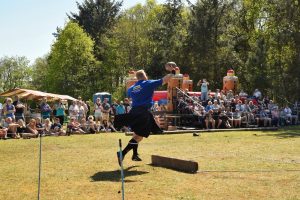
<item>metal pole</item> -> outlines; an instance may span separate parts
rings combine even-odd
[[[123,165],[123,161],[122,148],[122,144],[121,139],[119,139],[119,143],[120,153],[119,153],[121,164],[121,173],[122,187],[122,200],[124,200],[124,176]]]
[[[38,183],[38,200],[40,200],[40,191],[41,175],[41,168],[42,152],[42,138],[41,134],[39,134],[40,138],[39,154],[39,168]]]

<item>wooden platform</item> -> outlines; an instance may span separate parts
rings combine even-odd
[[[190,129],[184,130],[166,131],[162,131],[164,132],[160,134],[175,134],[192,133],[199,133],[216,132],[224,132],[241,131],[277,131],[278,129],[278,127],[259,127],[257,128],[243,128],[225,129]],[[130,136],[134,133],[132,132],[126,132],[125,135]]]
[[[196,173],[198,170],[198,163],[194,161],[183,160],[174,158],[160,156],[156,155],[152,155],[151,158],[152,162],[151,164],[155,166],[164,167],[169,169],[173,169],[179,171],[190,173]]]

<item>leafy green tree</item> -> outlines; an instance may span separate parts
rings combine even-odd
[[[29,61],[25,56],[19,57],[20,56],[8,57],[7,56],[0,59],[0,79],[1,83],[0,88],[1,91],[4,91],[15,88],[28,88],[31,80],[31,73],[32,71],[29,65]]]
[[[32,80],[31,84],[34,89],[42,91],[46,91],[48,90],[48,86],[45,81],[47,78],[49,67],[48,59],[48,55],[46,56],[37,58],[31,67],[32,67]]]
[[[84,31],[77,23],[72,22],[68,22],[64,28],[63,28],[54,44],[53,45],[49,57],[48,61],[49,65],[46,76],[45,80],[45,84],[47,84],[49,92],[54,92],[62,94],[68,94],[76,97],[81,96],[88,98],[90,98],[91,94],[96,90],[95,85],[96,87],[98,79],[95,79],[95,69],[100,66],[98,62],[97,63],[93,54],[93,48],[94,42]]]
[[[78,23],[92,38],[95,42],[95,54],[100,62],[102,59],[102,54],[105,50],[105,46],[103,46],[102,37],[106,34],[112,29],[116,22],[118,18],[118,16],[122,3],[118,1],[104,0],[84,0],[82,4],[77,2],[77,6],[79,11],[78,13],[72,13],[67,17],[73,21]]]

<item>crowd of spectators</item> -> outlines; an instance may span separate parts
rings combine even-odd
[[[226,95],[223,91],[217,90],[214,92],[209,92],[205,94],[206,96],[201,95],[200,98],[196,97],[191,97],[187,91],[183,92],[179,92],[177,104],[177,110],[179,114],[183,114],[182,120],[184,125],[193,124],[194,126],[201,127],[206,129],[223,128],[255,127],[260,126],[267,127],[274,126],[278,127],[287,125],[298,124],[298,110],[290,108],[288,104],[282,107],[278,105],[274,101],[269,99],[267,95],[263,97],[261,92],[257,89],[253,92],[253,95],[249,95],[242,90],[241,90],[239,94],[234,95],[233,91],[228,91]]]
[[[47,102],[46,98],[42,99],[35,109],[32,109],[21,101],[17,96],[14,101],[10,98],[5,99],[4,104],[0,104],[0,117],[1,121],[0,128],[0,139],[12,138],[17,139],[22,138],[26,139],[31,138],[35,138],[41,136],[63,136],[73,134],[92,134],[102,132],[114,132],[118,131],[114,128],[113,123],[114,115],[128,113],[130,109],[130,102],[127,97],[123,101],[110,104],[108,98],[104,98],[102,102],[100,98],[97,98],[95,104],[91,106],[89,102],[82,101],[80,97],[75,101],[71,102],[69,108],[66,103],[61,100],[54,102]],[[27,115],[26,114],[34,111],[40,114],[34,113]],[[124,129],[129,130],[125,126]]]
[[[64,101],[60,100],[56,102],[48,102],[45,97],[34,110],[38,110],[40,114],[34,117],[32,114],[29,118],[24,114],[33,110],[16,96],[14,101],[10,98],[6,98],[4,104],[0,104],[0,117],[1,121],[0,128],[0,139],[13,138],[35,138],[41,136],[63,136],[73,134],[93,134],[101,132],[115,132],[117,131],[113,125],[114,116],[120,114],[124,114],[129,112],[131,108],[131,103],[130,99],[126,98],[122,101],[115,100],[110,104],[108,98],[101,99],[97,98],[94,104],[84,101],[79,96],[78,100],[71,102],[69,107]],[[217,90],[213,93],[207,89],[209,83],[205,80],[198,83],[199,85],[206,84],[201,90],[205,91],[200,97],[190,96],[188,91],[184,91],[178,93],[177,102],[175,112],[181,116],[178,125],[195,127],[207,129],[224,128],[254,127],[261,126],[265,127],[276,126],[276,127],[295,124],[298,123],[298,113],[287,105],[281,107],[267,97],[263,97],[261,93],[257,88],[251,96],[241,90],[239,94],[234,94],[233,91],[229,91],[225,94],[223,91]],[[166,105],[155,102],[151,108],[154,113],[164,113],[168,110]],[[130,131],[130,127],[123,127],[120,131]]]

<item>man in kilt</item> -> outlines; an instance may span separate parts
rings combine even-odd
[[[148,137],[150,133],[158,133],[163,132],[156,123],[150,109],[152,105],[152,100],[153,94],[155,89],[164,84],[166,84],[172,75],[169,74],[160,79],[156,80],[149,80],[144,70],[140,70],[136,72],[136,77],[138,81],[132,86],[127,91],[128,95],[132,100],[132,108],[129,113],[118,115],[116,115],[114,121],[115,127],[129,126],[134,133],[132,138],[122,152],[117,152],[118,160],[120,165],[120,153],[122,153],[122,159],[132,148],[133,150],[132,161],[141,161],[138,155],[138,145],[144,137]],[[167,71],[169,69],[166,67]]]

